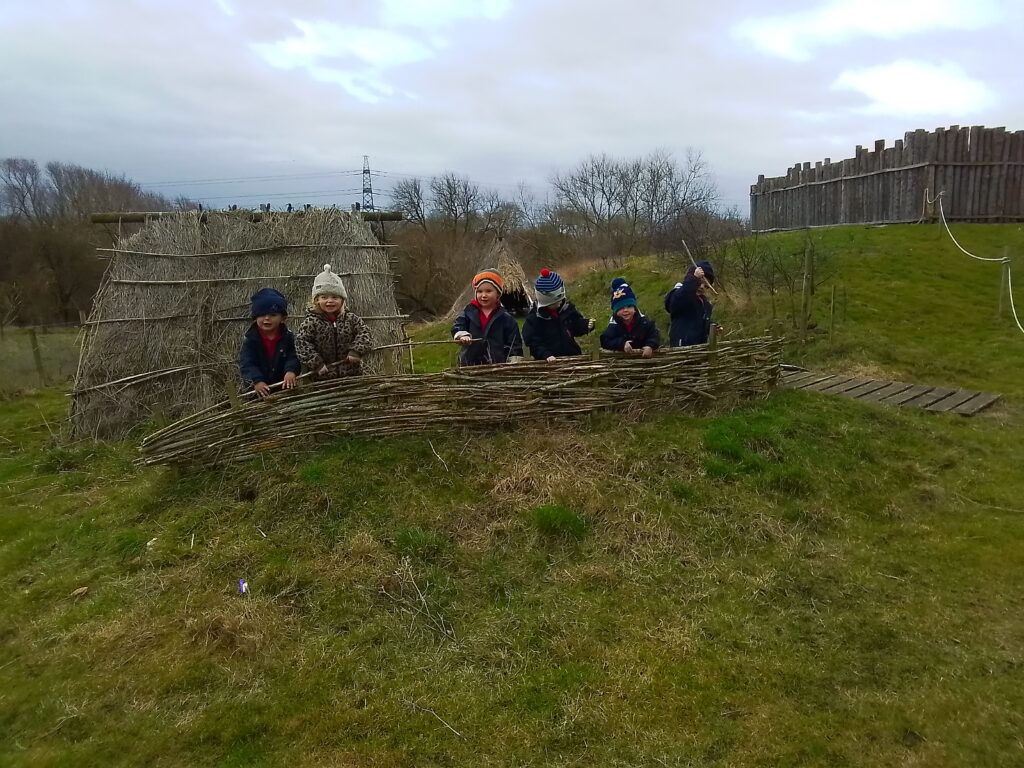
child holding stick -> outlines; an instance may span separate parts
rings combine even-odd
[[[611,283],[611,306],[613,314],[608,326],[600,338],[601,347],[607,350],[624,352],[628,354],[641,354],[646,358],[652,357],[660,342],[660,335],[655,322],[641,313],[638,308],[635,294],[623,277],[616,277]]]
[[[325,264],[323,269],[314,280],[311,304],[296,336],[296,347],[299,358],[306,369],[313,372],[317,378],[332,378],[342,376],[359,375],[362,357],[373,348],[368,327],[360,317],[346,309],[347,292],[341,278],[333,272],[330,264]]]
[[[665,308],[671,317],[670,342],[673,347],[697,345],[708,342],[710,331],[713,306],[704,293],[705,285],[712,285],[715,281],[715,275],[711,263],[703,260],[696,263],[688,269],[682,282],[675,285],[665,297]]]
[[[250,315],[254,320],[244,335],[239,355],[239,369],[242,380],[261,399],[268,396],[271,385],[280,383],[283,389],[294,388],[300,368],[300,362],[296,354],[294,336],[285,324],[287,317],[287,300],[282,294],[272,288],[263,288],[252,295]]]
[[[567,299],[563,279],[555,272],[545,267],[535,281],[536,305],[526,318],[523,328],[523,338],[534,359],[553,362],[560,357],[579,355],[583,352],[575,339],[592,331],[596,321],[584,317]]]
[[[500,303],[503,290],[503,278],[494,270],[485,270],[474,276],[472,283],[476,296],[456,319],[452,327],[453,339],[462,345],[459,357],[462,366],[521,361],[523,353],[522,339],[518,323]]]

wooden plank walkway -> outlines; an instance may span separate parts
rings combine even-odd
[[[972,416],[996,402],[1002,395],[961,389],[914,384],[840,374],[831,374],[809,371],[785,371],[780,382],[780,387],[832,394],[864,401],[904,407],[913,407],[935,412],[954,413],[965,416]]]

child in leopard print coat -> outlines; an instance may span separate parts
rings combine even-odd
[[[315,278],[312,293],[312,303],[296,334],[295,345],[297,354],[304,367],[315,374],[316,378],[331,378],[360,374],[361,358],[373,348],[368,327],[360,317],[346,309],[347,293],[341,278],[331,270],[331,264],[325,264],[322,272]]]

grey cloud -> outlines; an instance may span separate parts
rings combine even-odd
[[[725,200],[741,203],[757,173],[780,174],[794,162],[849,155],[854,146],[919,127],[899,117],[857,114],[864,97],[829,87],[845,68],[882,65],[899,58],[934,60],[936,50],[950,51],[969,75],[985,81],[1001,99],[998,108],[967,118],[949,104],[948,119],[930,118],[936,124],[983,122],[1024,129],[1024,106],[1013,64],[1024,37],[1024,22],[966,34],[941,32],[899,41],[852,42],[817,51],[812,61],[800,64],[769,57],[736,40],[730,31],[742,17],[763,12],[764,5],[731,1],[699,5],[675,2],[616,3],[578,0],[516,2],[502,21],[462,20],[445,32],[451,43],[433,59],[387,70],[383,75],[398,94],[373,106],[358,102],[337,85],[314,81],[305,71],[271,68],[250,46],[295,35],[294,19],[373,26],[379,23],[373,5],[361,3],[234,1],[235,16],[224,15],[212,2],[201,14],[154,3],[92,3],[68,25],[41,14],[0,24],[0,67],[17,75],[0,81],[0,115],[0,154],[69,160],[125,173],[140,180],[264,175],[358,167],[365,152],[380,169],[427,175],[450,169],[510,188],[521,179],[538,183],[593,151],[635,156],[661,147],[682,155],[688,145],[702,150],[719,176]],[[281,184],[230,185],[217,192],[260,193],[289,188]],[[290,189],[343,188],[350,182],[306,180]],[[772,6],[777,14],[807,5],[796,2]],[[1007,22],[1022,22],[1020,11],[1007,9]]]

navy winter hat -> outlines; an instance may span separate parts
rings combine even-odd
[[[564,284],[562,278],[555,272],[544,267],[535,281],[535,287],[537,295],[537,304],[541,307],[545,307],[553,305],[563,300],[566,294]]]
[[[251,299],[251,317],[258,317],[263,315],[276,314],[287,315],[287,300],[281,293],[274,289],[270,288],[263,288],[256,292]]]
[[[630,306],[637,307],[636,295],[623,277],[616,277],[611,284],[611,305],[613,313]]]
[[[705,278],[709,283],[714,284],[715,282],[715,274],[712,266],[710,262],[706,260],[703,260],[696,262],[696,267],[697,266],[703,269]],[[694,271],[694,267],[687,271],[692,275]]]

